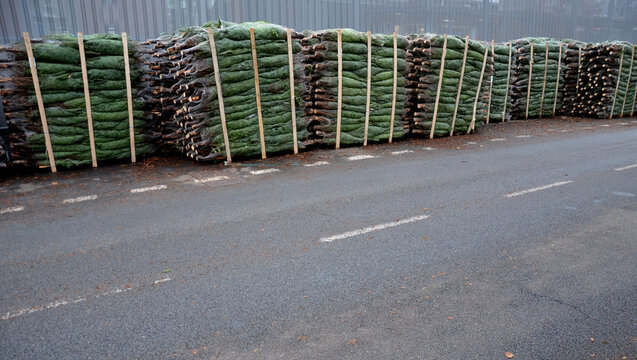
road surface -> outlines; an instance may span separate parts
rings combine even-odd
[[[196,164],[170,159],[55,174],[44,173],[0,180],[0,359],[505,359],[507,351],[519,359],[634,359],[637,352],[637,122],[635,118],[611,120],[522,121],[487,126],[476,135],[314,152],[241,163],[232,166]]]

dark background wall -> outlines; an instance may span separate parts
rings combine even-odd
[[[32,37],[38,37],[51,33],[74,33],[80,31],[85,33],[126,32],[133,38],[139,40],[155,37],[163,32],[172,32],[180,26],[201,24],[218,16],[226,20],[237,21],[265,20],[300,30],[348,27],[363,31],[391,33],[398,24],[402,33],[430,32],[469,35],[475,39],[503,41],[528,36],[546,36],[558,38],[571,38],[592,42],[612,39],[637,42],[637,0],[254,0],[0,0],[0,43],[10,43],[20,40],[23,31],[29,31]]]

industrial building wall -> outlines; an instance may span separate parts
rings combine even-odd
[[[0,43],[11,43],[19,40],[23,31],[28,31],[33,38],[53,33],[115,33],[126,32],[134,39],[141,40],[155,37],[164,32],[172,32],[181,26],[201,24],[218,17],[235,22],[265,20],[300,30],[348,27],[363,31],[391,33],[397,24],[403,34],[422,32],[446,33],[470,36],[477,39],[503,41],[528,36],[544,36],[558,38],[571,38],[592,42],[612,39],[637,42],[637,0],[0,0]]]

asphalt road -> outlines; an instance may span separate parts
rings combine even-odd
[[[637,352],[637,122],[634,118],[608,121],[531,121],[489,126],[476,135],[315,152],[242,163],[229,167],[168,160],[56,174],[39,174],[1,180],[0,191],[0,359],[505,359],[508,351],[518,359],[634,359]]]

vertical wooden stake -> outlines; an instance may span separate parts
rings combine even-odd
[[[24,32],[23,36],[28,57],[30,69],[31,73],[39,111],[45,140],[45,145],[52,173],[58,172],[57,171],[55,160],[52,148],[46,115],[41,93],[37,71],[36,64],[31,45],[30,37],[28,32]]]
[[[576,84],[576,97],[579,98],[580,98],[579,91],[579,84],[581,69],[581,45],[578,45],[578,68]],[[571,110],[571,114],[575,113],[575,106],[573,106],[573,107]]]
[[[486,50],[485,48],[484,56],[481,73],[479,80],[476,96],[474,103],[473,109],[472,120],[468,130],[467,133],[468,135],[475,127],[477,105],[480,94],[482,83],[483,78],[485,70],[487,58],[488,56],[488,46]]]
[[[552,117],[554,117],[556,112],[556,108],[558,95],[560,79],[561,70],[561,66],[562,46],[563,45],[560,41],[559,53],[558,60],[558,65],[557,78],[555,90],[554,105],[553,103]]]
[[[225,150],[228,164],[232,163],[230,146],[227,128],[226,123],[225,110],[223,98],[222,89],[220,78],[219,68],[213,30],[210,28],[207,29],[208,34],[209,42],[211,49],[212,58],[213,62],[213,68],[218,100],[222,129],[224,141]]]
[[[621,78],[621,74],[623,62],[624,54],[624,45],[622,45],[622,54],[620,60],[619,72],[618,72],[616,88],[614,94],[613,101],[610,114],[608,118],[612,118],[614,111],[615,104],[618,90]]]
[[[623,102],[621,112],[619,116],[619,117],[623,117],[626,101],[628,95],[632,73],[633,63],[634,59],[635,45],[633,45],[632,50],[631,62],[629,70],[628,79]]]
[[[130,147],[131,155],[131,162],[135,163],[136,161],[135,138],[134,127],[133,106],[132,101],[132,93],[130,73],[129,59],[128,48],[128,42],[127,35],[124,31],[122,34],[123,53],[125,69],[125,75],[127,91],[128,110],[129,124]]]
[[[364,141],[363,146],[367,146],[368,138],[369,123],[370,107],[371,85],[372,65],[371,57],[372,55],[372,50],[371,31],[367,31],[367,80],[366,103],[365,120],[364,137]]]
[[[258,63],[257,58],[255,37],[254,32],[254,27],[249,29],[250,36],[252,55],[254,74],[255,90],[257,110],[258,123],[259,127],[259,134],[261,147],[261,151],[262,159],[265,159],[267,157],[264,135],[264,128],[261,107],[260,89],[259,80]]]
[[[97,167],[97,162],[92,117],[89,87],[85,55],[83,38],[83,34],[80,32],[77,33],[78,41],[78,46],[80,57],[82,74],[84,91],[85,99],[85,103],[87,116],[90,147],[92,161],[92,165],[94,168]]]
[[[510,81],[511,66],[512,58],[512,41],[510,41],[509,44],[508,66],[507,77],[505,96],[504,100],[504,104],[503,113],[502,112],[503,120],[502,120],[504,123],[506,116],[506,111],[508,98],[508,94]]]
[[[392,143],[393,138],[394,126],[395,114],[396,106],[397,84],[397,34],[396,30],[393,34],[393,83],[392,102],[390,122],[390,128],[389,143]]]
[[[441,64],[437,89],[436,98],[434,106],[434,110],[431,127],[430,134],[430,139],[434,139],[435,126],[436,124],[437,112],[439,105],[440,94],[443,80],[445,60],[446,56],[446,52],[447,40],[448,34],[444,34],[443,50],[441,58]]]
[[[287,32],[287,43],[288,47],[290,87],[291,107],[292,130],[293,138],[293,151],[295,155],[298,154],[297,128],[296,117],[295,91],[294,76],[294,72],[293,55],[292,48],[291,31],[288,27]]]
[[[466,61],[468,50],[469,42],[470,40],[469,35],[466,35],[465,40],[465,46],[460,76],[455,106],[453,115],[452,119],[452,123],[450,132],[450,136],[454,136],[453,135],[455,129],[455,125],[459,104],[463,83],[464,74],[466,65]]]
[[[486,123],[489,124],[490,118],[490,112],[492,96],[494,74],[492,74],[490,80],[491,78],[489,89],[489,95],[487,111]],[[492,40],[491,45],[491,52],[493,59],[494,57],[494,63],[495,61],[494,40]]]
[[[635,108],[635,106],[637,99],[637,86],[636,84],[636,88],[634,96],[632,105],[631,110],[630,116],[633,116]]]
[[[530,53],[530,59],[529,74],[527,92],[526,106],[525,115],[525,119],[528,119],[528,113],[530,97],[531,88],[532,72],[534,60],[534,54],[533,56],[534,50],[533,41],[531,41],[530,44],[531,48]]]
[[[633,100],[631,109],[630,116],[633,116],[635,108],[635,106],[637,99],[637,83],[636,85],[635,92]]]
[[[542,117],[544,100],[546,85],[546,80],[548,68],[548,59],[549,47],[547,42],[545,42],[545,53],[544,74],[542,91],[540,108],[539,117],[540,118]]]
[[[337,100],[337,118],[336,145],[336,149],[340,148],[341,127],[342,105],[342,30],[338,28],[337,33],[337,47],[338,65],[338,69]]]

